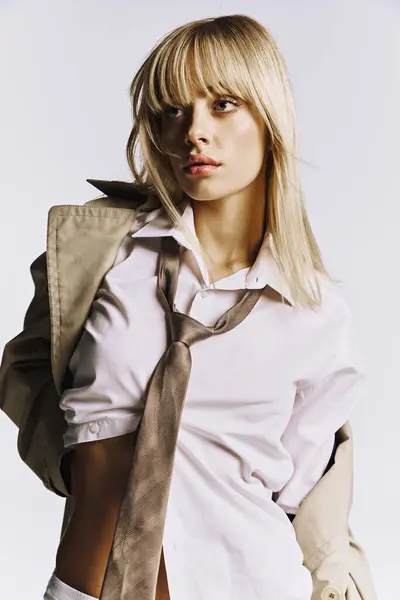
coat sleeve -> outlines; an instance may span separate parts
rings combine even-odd
[[[63,413],[59,406],[59,397],[54,384],[51,365],[51,335],[49,302],[47,280],[46,253],[42,253],[32,264],[30,270],[35,289],[33,298],[25,315],[22,332],[7,343],[4,349],[0,370],[0,407],[19,429],[18,438],[18,451],[21,458],[38,477],[46,487],[61,496],[68,496],[68,477],[62,478],[60,470],[60,461],[65,452],[62,435],[65,428],[65,421]]]
[[[311,571],[313,586],[313,592],[310,600],[332,599],[339,600],[378,600],[374,581],[372,576],[371,567],[362,546],[356,540],[352,530],[348,526],[348,535],[332,540],[310,560],[314,563]]]

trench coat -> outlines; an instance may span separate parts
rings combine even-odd
[[[61,537],[66,528],[73,509],[73,499],[70,492],[63,440],[66,422],[58,401],[70,378],[68,364],[81,335],[97,290],[104,276],[113,265],[120,244],[129,231],[139,209],[151,208],[151,195],[145,195],[132,183],[114,181],[86,180],[104,194],[82,205],[63,205],[51,207],[48,214],[46,251],[33,262],[30,268],[35,290],[24,319],[23,330],[5,345],[0,370],[0,407],[18,427],[18,450],[20,457],[50,491],[66,499]],[[377,600],[368,560],[350,527],[349,518],[353,496],[353,440],[350,422],[346,422],[335,434],[335,444],[330,461],[322,477],[301,503],[292,523],[304,557],[303,563],[311,572],[313,584],[312,600]]]

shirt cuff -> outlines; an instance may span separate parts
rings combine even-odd
[[[64,444],[65,448],[78,444],[86,442],[91,442],[123,435],[130,433],[136,430],[143,415],[133,414],[122,417],[121,416],[97,418],[85,423],[78,423],[68,422],[68,426],[63,436]]]
[[[98,600],[97,598],[93,597],[71,587],[67,584],[63,582],[53,573],[48,583],[45,593],[44,592],[43,600]]]

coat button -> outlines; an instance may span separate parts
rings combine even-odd
[[[343,600],[343,596],[340,590],[337,588],[333,586],[326,586],[322,591],[321,596],[321,600]]]
[[[97,434],[99,431],[99,426],[97,422],[91,422],[89,425],[89,431],[93,434]]]

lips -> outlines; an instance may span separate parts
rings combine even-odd
[[[198,166],[203,166],[207,165],[216,166],[220,166],[220,163],[210,157],[203,154],[190,154],[188,161],[184,164],[184,168],[187,169],[191,167]]]

